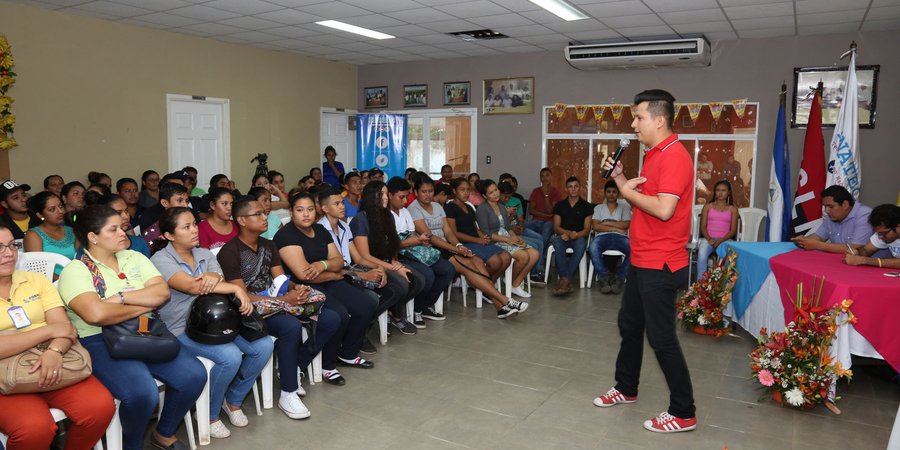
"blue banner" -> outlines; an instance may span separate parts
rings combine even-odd
[[[374,168],[378,168],[386,173],[385,181],[394,176],[403,177],[407,162],[407,116],[399,114],[358,114],[356,118],[357,122],[357,167],[361,170],[368,170]]]

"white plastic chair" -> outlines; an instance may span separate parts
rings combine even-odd
[[[690,283],[692,279],[692,271],[694,260],[694,258],[699,246],[700,232],[700,223],[703,205],[695,205],[692,207],[691,236],[690,241],[687,243],[686,248],[689,253],[689,263],[688,282]]]
[[[748,208],[739,208],[740,223],[737,240],[740,242],[757,242],[758,240],[759,229],[762,222],[767,216],[767,211],[759,208]]]
[[[197,424],[200,445],[208,445],[210,442],[210,395],[209,376],[211,369],[215,364],[214,362],[201,356],[196,356],[204,366],[207,373],[207,381],[200,396],[195,403],[196,410]],[[253,392],[258,416],[262,416],[262,410],[260,406],[259,394],[255,382]]]
[[[587,239],[584,255],[582,257],[579,263],[579,288],[585,288],[587,281],[587,269],[588,261],[587,250],[590,245],[590,239]],[[544,283],[548,283],[551,263],[553,260],[553,255],[555,250],[552,244],[548,246],[545,258]],[[567,254],[574,254],[574,250],[567,248],[566,251]]]
[[[54,270],[57,265],[64,267],[72,260],[60,254],[49,252],[26,252],[22,254],[24,255],[26,271],[44,274],[48,279],[52,281],[54,276]],[[54,282],[55,287],[58,284]]]
[[[121,450],[123,447],[122,428],[119,415],[120,399],[114,399],[116,411],[107,429],[105,436],[107,448],[109,450]],[[189,410],[185,416],[184,420],[190,448],[196,450],[197,446],[194,435],[190,412]],[[159,404],[158,409],[160,415],[162,412],[164,402],[165,390],[159,391]],[[164,384],[158,380],[155,380],[157,387],[164,387]],[[98,441],[98,445],[93,448],[96,450],[104,450]]]
[[[50,408],[50,412],[55,422],[60,422],[66,419],[67,417],[63,411],[55,408]],[[7,443],[8,437],[6,434],[0,433],[0,443],[5,447]],[[103,450],[104,448],[102,441],[98,441],[93,448],[96,450]],[[121,443],[118,448],[108,447],[112,450],[121,450]],[[113,420],[117,419],[117,413],[116,415]],[[109,433],[109,430],[106,432]],[[118,408],[118,402],[117,405]]]
[[[512,297],[512,285],[513,267],[516,262],[514,258],[511,263],[505,272],[504,278],[506,293],[507,297]],[[530,276],[526,276],[525,279],[526,292],[531,293],[531,281]]]
[[[461,289],[461,293],[464,307],[467,307],[467,298],[468,284],[464,276],[458,274],[459,282],[460,282],[459,286]],[[475,304],[476,308],[482,308],[482,302],[492,303],[490,301],[485,299],[481,290],[476,289],[476,300]],[[452,292],[453,284],[452,282],[448,287],[447,292],[447,296],[448,302]],[[435,311],[438,312],[443,312],[441,311]]]
[[[592,288],[592,284],[594,279],[595,271],[592,260],[591,261],[589,257],[588,265],[589,265],[588,271],[587,286],[588,290]],[[616,250],[607,250],[601,253],[601,255],[606,256],[619,257],[620,259],[619,264],[623,263],[626,256],[623,252]]]

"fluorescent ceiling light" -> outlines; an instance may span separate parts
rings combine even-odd
[[[368,29],[333,20],[329,20],[325,21],[321,21],[315,22],[316,24],[344,31],[380,40],[394,38],[394,36]]]
[[[587,15],[564,0],[529,0],[533,3],[541,7],[555,15],[567,21],[571,21],[587,19]]]

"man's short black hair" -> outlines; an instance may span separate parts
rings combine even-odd
[[[577,176],[571,176],[566,179],[566,183],[565,184],[567,185],[572,182],[578,182],[580,185],[580,181]]]
[[[512,186],[508,181],[503,181],[498,184],[498,188],[501,194],[506,195],[511,195],[515,193],[515,191]]]
[[[900,206],[889,204],[882,204],[872,209],[869,218],[869,222],[872,227],[878,227],[880,226],[889,229],[893,229],[900,225]]]
[[[388,192],[391,194],[394,194],[401,191],[409,191],[411,187],[408,181],[403,178],[398,176],[394,176],[389,179],[387,183]]]
[[[634,106],[644,102],[648,102],[647,109],[653,117],[663,116],[670,130],[673,129],[674,117],[675,114],[674,107],[675,98],[667,91],[659,89],[646,90],[637,94],[634,99]]]
[[[832,197],[835,202],[839,204],[843,204],[846,200],[852,208],[855,204],[855,200],[848,190],[842,186],[838,185],[833,185],[828,187],[820,193],[823,201],[825,197]]]
[[[159,199],[164,200],[171,201],[172,197],[177,194],[183,194],[187,195],[189,194],[186,187],[180,184],[171,182],[167,182],[160,185],[159,190]]]
[[[138,184],[133,178],[124,177],[126,178],[120,178],[116,183],[117,192],[121,192],[125,184],[131,183],[135,185],[137,188]]]
[[[612,188],[614,188],[618,191],[619,190],[615,180],[608,180],[605,184],[604,186],[604,190]]]
[[[232,205],[232,215],[235,220],[241,216],[245,216],[251,207],[253,202],[258,202],[257,197],[248,194],[237,199]]]
[[[334,188],[330,186],[324,186],[318,190],[317,195],[317,200],[320,205],[324,204],[327,199],[332,196],[341,196],[341,192]]]
[[[350,171],[344,175],[342,182],[342,184],[346,185],[352,178],[356,177],[361,178],[361,176],[359,172],[354,171]]]

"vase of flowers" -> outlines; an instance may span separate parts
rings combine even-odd
[[[679,319],[685,328],[699,334],[711,335],[719,337],[727,334],[729,322],[725,319],[723,312],[731,298],[734,285],[738,278],[736,263],[737,253],[729,248],[725,258],[721,259],[716,265],[702,275],[679,300],[676,305]]]
[[[16,73],[12,71],[14,64],[11,48],[5,36],[0,33],[0,150],[7,150],[16,146],[17,144],[13,136],[15,121],[15,117],[10,110],[13,99],[7,95],[8,90],[15,82]]]
[[[833,386],[839,378],[851,379],[853,372],[844,369],[829,353],[831,344],[838,327],[846,322],[855,323],[856,319],[850,310],[853,300],[847,299],[830,307],[821,305],[821,290],[824,278],[816,296],[803,295],[802,283],[798,288],[796,300],[792,299],[795,315],[784,331],[770,333],[764,328],[760,331],[759,346],[750,353],[752,376],[769,392],[776,403],[801,408],[811,408],[820,403],[840,399],[833,396]]]

